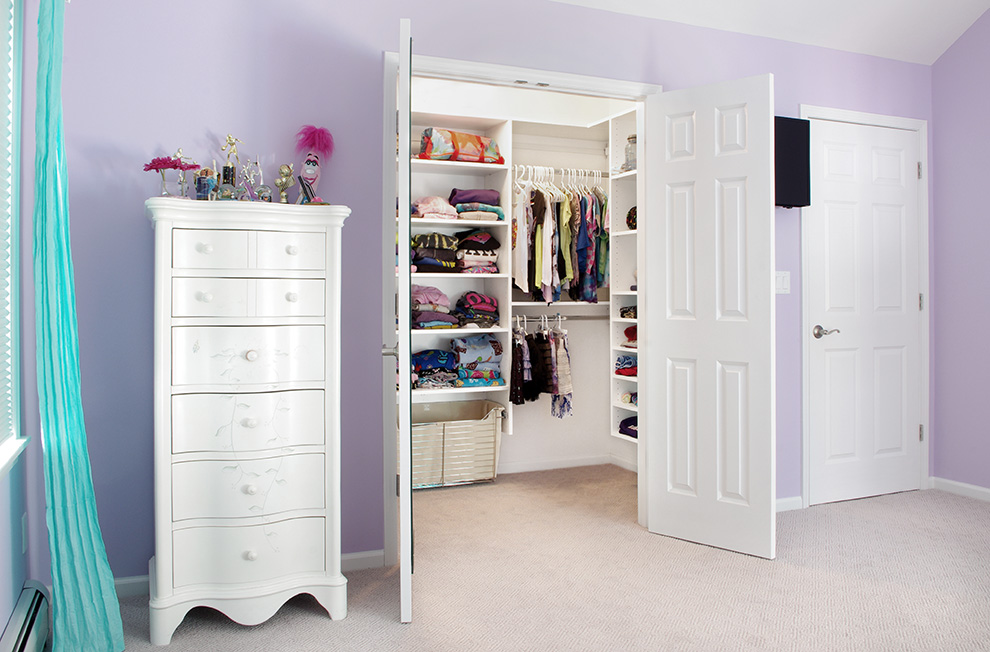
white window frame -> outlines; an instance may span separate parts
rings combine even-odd
[[[0,55],[0,83],[4,84],[3,104],[0,108],[0,133],[0,151],[9,152],[0,162],[0,188],[7,186],[9,193],[0,193],[0,479],[5,476],[26,447],[28,440],[21,431],[20,407],[20,387],[19,286],[19,181],[22,24],[22,0],[0,0],[0,27],[4,32],[4,50]]]

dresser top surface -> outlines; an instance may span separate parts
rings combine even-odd
[[[231,225],[242,225],[246,222],[275,226],[337,225],[341,226],[352,210],[348,207],[341,205],[307,205],[238,201],[200,201],[175,197],[156,197],[148,199],[145,203],[147,213],[152,222],[171,221],[189,224],[215,225],[227,223]]]

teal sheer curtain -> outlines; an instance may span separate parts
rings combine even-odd
[[[66,167],[64,153],[61,91],[65,0],[40,0],[38,28],[39,54],[37,89],[34,227],[34,258],[38,383],[49,538],[53,586],[53,652],[118,651],[125,649],[119,606],[98,522],[81,400],[77,324],[69,232]]]

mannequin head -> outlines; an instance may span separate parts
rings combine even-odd
[[[333,138],[328,129],[307,125],[300,129],[297,135],[297,153],[303,154],[303,160],[300,172],[300,176],[309,183],[315,193],[320,179],[322,164],[329,160],[332,155],[334,148]]]

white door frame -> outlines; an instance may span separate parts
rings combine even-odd
[[[801,104],[799,110],[801,119],[841,122],[914,131],[919,133],[919,158],[925,183],[920,184],[918,200],[919,290],[925,297],[921,318],[920,357],[921,423],[926,434],[920,457],[919,488],[929,488],[929,460],[932,435],[929,420],[930,380],[930,342],[929,337],[931,296],[929,284],[929,182],[927,121]],[[810,503],[810,472],[811,458],[810,430],[810,367],[811,323],[809,319],[809,281],[807,265],[810,244],[805,237],[804,222],[811,217],[809,208],[801,208],[802,334],[802,507],[807,508]],[[812,201],[814,201],[814,189],[812,185]]]
[[[662,88],[658,85],[510,66],[465,61],[420,55],[413,55],[412,72],[414,76],[499,85],[518,88],[520,79],[527,82],[523,87],[537,87],[545,90],[642,102],[647,95],[661,92]],[[394,194],[391,189],[395,184],[395,150],[393,142],[396,127],[394,114],[396,102],[395,75],[388,72],[398,66],[398,53],[384,52],[383,178],[383,224],[395,215]],[[386,418],[383,422],[384,452],[384,558],[386,566],[394,565],[398,559],[398,502],[395,485],[396,453],[395,429],[386,423],[390,412],[384,403],[395,398],[388,392],[384,392],[383,407]],[[383,242],[383,274],[394,274],[394,252],[392,243]],[[646,483],[641,480],[638,484],[638,507],[640,524],[646,525]],[[645,443],[642,438],[638,445],[638,469],[645,470]],[[383,297],[383,323],[392,310],[392,297]],[[383,345],[394,340],[394,336],[390,339],[383,339]],[[383,338],[387,335],[387,327],[383,327]]]

